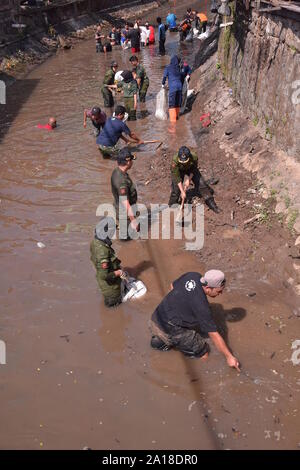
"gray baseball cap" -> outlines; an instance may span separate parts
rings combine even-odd
[[[222,287],[225,285],[225,275],[222,271],[213,269],[206,272],[204,276],[200,278],[202,285],[213,288],[217,288]]]

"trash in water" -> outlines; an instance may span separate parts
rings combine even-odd
[[[192,401],[188,407],[188,410],[191,411],[193,406],[196,404],[196,401],[193,401],[193,403]]]
[[[147,292],[147,289],[143,282],[139,280],[137,280],[131,277],[126,278],[128,279],[122,281],[122,289],[123,291],[122,296],[123,294],[122,302],[126,302],[127,300],[140,298],[141,297]]]
[[[37,242],[37,246],[42,249],[43,248],[45,248],[47,246],[41,242]]]

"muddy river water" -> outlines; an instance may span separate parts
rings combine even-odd
[[[263,331],[257,327],[257,318],[262,315],[280,315],[288,317],[294,314],[295,300],[269,283],[252,282],[256,292],[264,292],[263,303],[247,296],[238,273],[229,274],[235,280],[221,297],[212,302],[215,314],[225,319],[235,316],[239,321],[224,323],[230,346],[244,366],[241,374],[228,368],[223,357],[213,348],[208,362],[185,359],[180,353],[173,351],[163,353],[149,349],[150,336],[147,324],[153,310],[167,291],[171,281],[186,271],[207,269],[192,252],[184,251],[181,241],[142,240],[126,243],[115,242],[115,247],[123,263],[145,282],[149,291],[144,298],[112,310],[106,309],[97,287],[94,270],[89,258],[89,246],[97,220],[96,209],[100,203],[111,202],[110,175],[116,163],[103,160],[96,147],[91,127],[83,130],[83,108],[102,103],[100,88],[104,72],[113,58],[118,61],[120,70],[128,67],[130,52],[117,50],[106,56],[95,53],[93,41],[85,41],[72,50],[57,54],[9,89],[7,106],[2,123],[5,129],[0,148],[1,290],[0,340],[6,343],[6,365],[0,365],[0,447],[12,449],[80,449],[87,446],[93,449],[296,449],[300,442],[298,413],[300,382],[299,367],[291,362],[291,345],[297,333],[281,335],[270,345],[265,342]],[[175,134],[168,132],[168,123],[154,120],[155,97],[160,87],[163,69],[172,54],[178,51],[190,60],[198,45],[178,46],[178,34],[169,34],[166,46],[167,55],[159,58],[156,47],[146,48],[140,55],[150,77],[151,82],[146,105],[138,111],[139,120],[129,126],[144,139],[160,139],[175,152],[183,143],[195,146],[188,114],[181,119]],[[140,148],[131,173],[138,186],[139,201],[143,203],[166,203],[169,188],[150,189],[145,183],[153,146]],[[36,123],[44,123],[51,114],[57,117],[59,127],[52,133],[36,129]],[[46,248],[39,249],[36,242],[42,242]],[[177,13],[182,14],[183,8],[177,7]]]

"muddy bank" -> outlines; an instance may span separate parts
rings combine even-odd
[[[263,225],[272,229],[284,225],[289,238],[286,256],[291,258],[293,267],[288,276],[295,289],[299,293],[299,273],[300,193],[300,166],[295,159],[274,147],[272,143],[262,137],[251,120],[233,98],[232,91],[225,81],[219,67],[217,56],[213,55],[193,74],[190,87],[195,89],[197,96],[192,109],[192,127],[198,144],[205,143],[211,165],[210,172],[214,166],[216,172],[220,171],[220,166],[239,169],[229,177],[237,191],[237,196],[240,196],[238,189],[241,185],[241,178],[250,178],[247,183],[248,192],[241,197],[246,203],[245,219],[258,214],[259,219],[254,222],[255,226]],[[207,128],[201,127],[200,115],[204,113],[210,113],[211,125]],[[228,203],[232,210],[241,205],[239,201],[233,204],[235,194]],[[219,163],[213,163],[216,158]]]
[[[161,6],[165,1],[154,1],[143,4],[136,4],[132,6],[114,7],[110,10],[86,13],[74,18],[65,19],[57,23],[49,23],[47,28],[43,27],[37,28],[32,33],[27,35],[19,42],[13,41],[4,48],[0,48],[0,79],[9,85],[13,80],[13,78],[19,78],[24,76],[35,66],[41,63],[47,58],[63,49],[68,49],[73,48],[84,39],[90,39],[94,37],[95,31],[95,26],[100,23],[102,24],[104,33],[108,33],[110,28],[113,24],[123,25],[126,21],[145,14]]]
[[[216,30],[200,47],[195,57],[195,70],[192,75],[189,89],[194,89],[195,96],[189,101],[185,115],[190,121],[196,144],[194,150],[200,152],[199,157],[201,170],[207,179],[216,176],[220,181],[216,188],[216,201],[220,197],[220,204],[224,211],[217,220],[207,212],[207,244],[216,244],[221,230],[222,245],[215,258],[213,248],[207,259],[216,263],[221,256],[225,265],[237,270],[243,258],[243,269],[253,270],[253,266],[271,264],[270,273],[274,268],[277,276],[280,272],[284,286],[300,295],[300,190],[300,165],[291,157],[274,147],[272,143],[262,137],[251,121],[234,99],[232,91],[224,79],[217,60],[218,34]],[[147,185],[160,184],[164,186],[169,184],[170,159],[172,155],[168,148],[161,147],[157,153],[154,164],[149,165],[150,176],[146,180]],[[231,252],[230,247],[233,240],[239,242],[239,250]],[[211,120],[209,126],[202,125],[207,119]],[[278,238],[273,240],[274,231],[278,234]],[[207,116],[201,121],[202,114]],[[277,261],[272,265],[274,257]],[[272,246],[271,252],[267,247]]]

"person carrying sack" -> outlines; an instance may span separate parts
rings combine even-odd
[[[175,122],[179,117],[180,110],[182,99],[182,88],[183,84],[182,79],[182,74],[180,68],[180,61],[177,55],[172,57],[169,65],[165,67],[162,83],[162,87],[164,87],[167,79],[168,79],[169,93],[169,114],[170,122]]]

